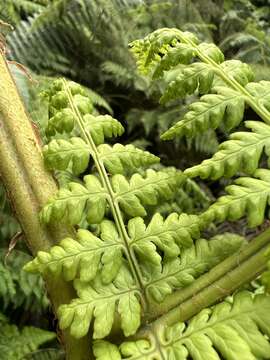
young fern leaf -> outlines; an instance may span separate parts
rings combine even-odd
[[[131,178],[129,183],[123,175],[114,175],[112,178],[112,187],[116,195],[116,200],[118,201],[121,208],[126,214],[132,217],[141,216],[146,216],[147,213],[144,207],[146,205],[156,205],[159,198],[167,200],[173,198],[174,189],[181,184],[184,179],[183,175],[180,171],[176,171],[167,173],[162,171],[157,172],[149,168],[146,172],[145,178],[138,174],[134,174]]]
[[[28,271],[44,273],[48,271],[56,275],[62,274],[67,281],[72,280],[78,276],[83,283],[94,279],[98,271],[101,270],[101,280],[106,284],[114,280],[123,262],[122,255],[125,251],[125,245],[119,235],[113,222],[108,220],[103,220],[100,225],[100,239],[88,231],[83,229],[78,230],[76,239],[67,238],[63,240],[56,246],[52,247],[48,253],[40,251],[35,259],[27,264],[24,269]],[[156,250],[162,251],[167,258],[173,258],[178,256],[182,248],[187,248],[193,246],[193,239],[197,239],[200,235],[200,220],[199,216],[182,214],[179,216],[175,213],[169,216],[164,220],[161,215],[155,214],[148,225],[146,226],[143,219],[139,217],[129,220],[128,225],[128,233],[130,240],[129,246],[143,263],[146,261],[153,265],[160,267],[161,263],[161,257]]]
[[[177,189],[184,184],[200,194],[193,182],[185,177],[181,171],[169,168],[159,171],[149,169],[139,174],[135,170],[158,162],[158,158],[133,146],[111,145],[103,144],[105,138],[121,134],[122,126],[118,121],[107,115],[94,117],[88,100],[78,87],[71,82],[57,81],[49,93],[50,107],[50,118],[48,126],[56,132],[61,125],[60,132],[69,132],[70,141],[66,133],[65,140],[54,140],[44,149],[44,155],[48,168],[60,170],[71,169],[75,175],[84,172],[89,166],[90,156],[93,163],[94,174],[84,176],[83,181],[74,181],[60,190],[55,197],[42,209],[41,218],[44,222],[63,221],[72,225],[79,224],[85,220],[96,229],[95,235],[86,229],[78,229],[76,239],[66,238],[47,252],[39,252],[36,258],[25,267],[28,271],[46,273],[64,277],[68,281],[73,280],[77,296],[71,303],[61,305],[58,310],[61,329],[70,329],[71,335],[77,338],[85,336],[93,324],[94,339],[101,339],[109,335],[114,324],[119,323],[125,336],[134,335],[151,310],[151,305],[156,306],[175,290],[180,289],[190,284],[229,255],[238,251],[243,244],[243,239],[235,235],[217,237],[208,242],[200,237],[200,232],[209,222],[203,216],[170,214],[166,219],[157,213],[153,216],[147,218],[148,207],[157,206],[162,199],[166,201],[174,199]],[[104,356],[110,356],[109,351],[113,351],[117,359],[121,356],[116,347],[102,347],[99,357],[105,360]],[[203,45],[200,49],[214,58],[219,55],[215,47]],[[68,128],[57,116],[65,112],[69,113],[71,121]],[[198,77],[194,86],[204,86],[204,78]],[[155,59],[150,56],[147,60],[150,66]],[[147,348],[145,359],[149,359],[149,353]],[[123,353],[124,359],[130,353]],[[140,346],[147,343],[143,340]]]
[[[168,140],[174,138],[175,136],[182,137],[182,136],[193,137],[199,133],[211,128],[216,130],[222,123],[228,130],[239,125],[243,118],[245,106],[244,97],[239,96],[237,92],[230,90],[223,91],[225,89],[220,87],[216,89],[219,94],[210,94],[202,96],[199,102],[192,103],[188,108],[188,111],[183,118],[161,136],[162,140]]]
[[[73,137],[68,141],[63,139],[53,140],[48,145],[44,146],[43,151],[46,166],[50,169],[65,170],[71,165],[71,168],[74,175],[78,175],[82,173],[87,169],[91,153],[91,149],[87,145],[82,139],[77,137]]]
[[[144,339],[122,343],[119,348],[103,340],[94,342],[94,353],[97,360],[104,360],[108,359],[115,360],[128,359],[133,360],[160,360],[164,359],[177,360],[184,360],[188,359],[195,360],[204,359],[223,360],[235,360],[242,359],[249,360],[260,359],[265,360],[269,358],[270,346],[268,341],[270,325],[270,297],[266,295],[258,295],[254,297],[249,292],[241,292],[235,296],[232,303],[225,301],[215,306],[211,309],[205,309],[191,319],[189,323],[177,323],[171,326],[166,326],[160,325],[158,331],[158,335],[149,339]]]
[[[204,50],[206,47],[179,30],[175,29],[162,29],[154,32],[139,42],[134,42],[135,55],[140,64],[148,73],[154,71],[148,66],[147,59],[152,58],[152,67],[159,69],[161,62],[164,69],[164,61],[169,64],[170,53],[179,43],[186,44],[193,51],[193,58],[190,57],[190,64],[183,65],[179,54],[178,62],[172,61],[171,67],[167,66],[166,70],[170,69],[181,64],[180,73],[187,72],[196,65],[208,67],[214,74],[212,85],[207,89],[208,94],[201,97],[200,101],[190,105],[189,110],[182,120],[178,122],[161,137],[166,140],[174,138],[176,135],[192,137],[210,128],[215,129],[220,126],[229,130],[241,123],[246,105],[250,106],[261,118],[264,122],[252,121],[246,121],[245,126],[253,131],[249,132],[240,132],[232,134],[229,140],[221,144],[217,153],[210,159],[204,161],[199,165],[185,171],[185,174],[191,177],[199,176],[204,179],[206,178],[217,179],[223,176],[232,177],[240,171],[254,176],[254,178],[243,177],[238,179],[231,185],[226,188],[228,195],[223,196],[206,211],[201,216],[202,222],[237,220],[247,214],[249,226],[257,226],[263,222],[266,208],[269,201],[269,170],[257,169],[263,152],[269,157],[269,143],[268,145],[270,119],[269,104],[269,82],[263,81],[256,83],[252,82],[253,76],[249,66],[237,60],[224,61],[214,46],[209,54]],[[188,89],[184,87],[183,93],[178,95],[185,95],[198,89],[190,83]],[[174,93],[168,95],[168,100],[174,98]],[[168,46],[163,46],[164,41]]]
[[[96,235],[87,230],[78,230],[76,239],[66,238],[47,252],[39,252],[36,258],[24,268],[29,271],[61,275],[68,281],[73,280],[79,297],[71,303],[63,305],[59,308],[60,326],[64,329],[70,327],[72,335],[80,338],[86,334],[94,318],[94,337],[101,338],[110,333],[114,321],[115,313],[119,313],[124,334],[128,336],[135,333],[140,324],[142,314],[147,308],[152,300],[145,292],[146,280],[143,271],[144,262],[160,269],[163,259],[177,257],[183,248],[193,246],[193,239],[199,238],[201,225],[200,219],[196,216],[180,215],[172,215],[164,220],[158,213],[147,226],[139,216],[147,216],[147,206],[157,205],[160,200],[169,200],[174,197],[176,188],[182,184],[186,179],[182,172],[174,169],[157,171],[149,169],[142,175],[135,173],[129,179],[123,175],[133,173],[136,169],[158,162],[158,157],[129,145],[125,146],[118,144],[111,146],[102,143],[106,137],[121,134],[121,123],[107,115],[94,117],[90,112],[90,107],[80,90],[72,83],[62,80],[54,85],[49,94],[51,116],[48,127],[52,127],[59,113],[68,112],[72,115],[72,130],[77,136],[67,140],[54,140],[44,149],[44,156],[49,169],[72,169],[74,173],[79,174],[87,168],[91,155],[96,173],[84,176],[83,182],[72,182],[60,189],[56,196],[42,209],[41,218],[44,222],[61,221],[74,225],[86,219],[89,224],[99,224],[100,233]],[[105,219],[105,214],[110,217],[113,221]],[[126,225],[125,220],[132,217]]]
[[[82,229],[78,230],[76,239],[68,238],[61,241],[58,245],[51,248],[49,253],[40,251],[35,259],[25,266],[25,270],[33,272],[39,271],[41,274],[48,271],[56,275],[62,274],[65,280],[69,281],[79,277],[82,282],[87,282],[93,280],[96,276],[101,264],[102,266],[101,277],[104,283],[110,283],[116,276],[122,263],[122,253],[124,246],[121,242],[119,235],[116,230],[113,222],[105,220],[101,223],[101,238],[95,236],[89,231]]]
[[[135,173],[137,169],[152,165],[159,162],[160,160],[158,157],[150,153],[150,152],[139,149],[132,145],[126,145],[116,144],[112,146],[107,144],[103,144],[98,146],[99,156],[100,160],[102,160],[106,168],[110,174],[125,174],[127,171]]]
[[[149,56],[152,60],[152,66],[155,70],[154,73],[164,74],[159,68],[169,70],[181,64],[180,70],[177,69],[178,75],[175,80],[171,81],[161,98],[161,102],[173,100],[179,97],[184,97],[197,91],[201,94],[205,94],[199,102],[194,103],[189,106],[189,110],[186,114],[183,119],[179,121],[171,128],[162,135],[162,139],[169,140],[177,136],[187,136],[192,137],[211,128],[216,129],[223,122],[226,129],[231,129],[239,124],[242,120],[246,103],[251,106],[258,108],[257,99],[254,104],[252,97],[252,87],[250,83],[250,92],[247,85],[254,77],[252,71],[248,65],[244,64],[237,60],[224,61],[224,57],[220,50],[213,44],[198,43],[197,39],[192,39],[190,35],[175,29],[160,29],[149,35],[144,40],[132,42],[133,50],[141,69],[144,68],[147,73],[152,71],[148,64]],[[178,63],[171,53],[180,45],[178,44],[182,44],[192,52],[193,56],[188,58],[188,62],[184,52],[182,61],[180,52],[178,55]],[[167,44],[164,48],[163,42]],[[170,60],[171,55],[174,58]]]
[[[112,284],[104,285],[98,275],[92,283],[86,283],[76,279],[74,283],[79,298],[74,300],[69,304],[60,306],[58,313],[60,320],[60,327],[63,329],[70,327],[70,331],[73,336],[77,338],[84,337],[87,333],[92,320],[94,317],[94,331],[93,338],[98,339],[103,338],[109,334],[113,325],[115,313],[116,309],[119,314],[121,319],[121,326],[126,336],[134,334],[140,325],[141,307],[138,297],[140,295],[140,291],[137,287],[128,269],[123,266]]]
[[[199,93],[205,94],[211,89],[214,77],[214,72],[208,64],[198,63],[194,63],[188,67],[181,70],[178,76],[170,83],[162,96],[160,100],[161,103],[165,103],[168,101],[184,97],[187,95],[192,94],[198,89]]]
[[[200,221],[199,216],[182,214],[180,216],[175,213],[170,214],[165,220],[158,212],[152,218],[149,224],[146,226],[142,218],[137,217],[130,220],[128,224],[128,231],[131,239],[130,246],[133,247],[140,257],[144,258],[149,255],[146,251],[146,247],[149,246],[150,242],[154,244],[158,249],[164,253],[164,256],[170,258],[178,256],[182,248],[187,248],[193,245],[193,239],[199,238],[200,234]],[[149,257],[150,262],[153,257]]]
[[[104,217],[106,208],[106,199],[107,193],[98,179],[95,175],[85,175],[83,184],[73,182],[69,183],[68,187],[60,189],[55,199],[52,199],[43,209],[41,215],[41,219],[46,223],[63,219],[68,223],[72,225],[79,224],[83,218],[85,213],[88,223],[100,223]]]
[[[264,220],[266,208],[270,201],[270,170],[264,169],[257,169],[254,174],[255,178],[245,177],[241,177],[234,181],[234,184],[226,187],[226,191],[228,194],[221,197],[201,215],[202,221],[209,222],[216,221],[221,222],[227,219],[231,221],[237,220],[244,216],[247,216],[249,226],[254,227],[260,225]]]
[[[230,135],[230,138],[219,146],[219,151],[210,159],[205,160],[200,164],[186,170],[185,174],[191,177],[199,176],[202,178],[210,178],[215,180],[223,176],[228,177],[232,177],[239,171],[252,175],[258,167],[261,156],[264,150],[268,157],[270,153],[270,126],[261,122],[255,121],[246,121],[245,126],[253,131],[251,132],[237,132]]]
[[[168,259],[162,263],[162,270],[151,267],[146,268],[146,276],[151,279],[146,286],[146,290],[150,297],[154,299],[157,302],[162,302],[167,295],[171,294],[173,290],[182,288],[187,286],[194,282],[199,276],[205,273],[233,253],[237,252],[243,246],[245,242],[244,238],[235,234],[226,233],[221,235],[218,235],[209,240],[201,239],[197,240],[194,246],[183,249],[178,258]]]

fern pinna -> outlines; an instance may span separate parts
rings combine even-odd
[[[154,206],[172,199],[187,178],[180,170],[170,169],[155,171],[151,167],[160,160],[150,153],[130,146],[104,144],[105,139],[123,134],[123,127],[117,120],[108,115],[93,115],[93,107],[84,90],[78,84],[62,79],[56,81],[48,94],[50,116],[47,133],[53,139],[44,149],[45,162],[50,169],[64,171],[68,169],[78,176],[91,168],[91,174],[79,178],[60,189],[57,195],[42,209],[41,220],[46,223],[62,221],[67,224],[79,226],[76,237],[64,239],[48,252],[39,252],[36,258],[25,267],[27,271],[37,271],[64,277],[66,281],[73,281],[77,296],[71,303],[61,305],[58,310],[61,329],[69,328],[72,335],[78,338],[85,336],[93,323],[93,352],[96,359],[176,359],[239,359],[240,355],[247,359],[268,359],[270,351],[270,345],[267,339],[270,335],[270,319],[267,314],[270,307],[270,299],[267,295],[254,296],[247,292],[241,292],[233,299],[199,313],[187,324],[179,321],[184,317],[176,305],[188,298],[187,293],[192,289],[192,296],[207,285],[203,275],[216,266],[213,276],[221,276],[218,265],[230,255],[229,262],[238,264],[250,254],[251,250],[242,237],[234,234],[219,235],[209,240],[201,238],[201,231],[217,218],[212,206],[201,215],[193,215],[172,213],[165,218],[157,212],[152,216]],[[217,127],[226,115],[226,125],[231,128],[241,121],[240,110],[244,108],[244,100],[233,97],[233,91],[215,72],[222,67],[215,62],[223,62],[222,53],[212,45],[198,45],[194,36],[175,30],[159,30],[145,39],[134,43],[133,48],[139,60],[140,67],[154,71],[154,77],[161,76],[163,72],[182,62],[177,79],[170,85],[164,95],[163,100],[194,92],[198,87],[201,92],[209,92],[215,83],[220,92],[215,94],[225,110],[212,127]],[[251,77],[248,67],[229,63],[223,67],[235,75],[229,81],[242,89]],[[211,126],[194,116],[193,120],[196,125],[189,129],[189,134]],[[209,62],[187,65],[199,53]],[[118,335],[117,345],[103,339],[113,333]],[[164,136],[171,138],[175,132],[179,133],[177,125]],[[208,116],[214,106],[212,100],[205,99],[206,107],[210,108]],[[237,100],[237,114],[232,110]],[[217,73],[225,74],[224,68]],[[211,289],[219,289],[217,284]]]

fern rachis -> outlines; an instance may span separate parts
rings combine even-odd
[[[159,160],[152,155],[129,146],[103,144],[105,139],[122,134],[123,128],[118,121],[107,115],[94,117],[86,94],[72,83],[62,78],[53,85],[48,95],[50,103],[50,134],[65,133],[65,141],[53,140],[44,150],[45,161],[51,169],[65,170],[68,166],[77,175],[88,169],[90,158],[95,162],[91,173],[59,190],[58,194],[42,210],[41,219],[45,222],[63,220],[72,225],[84,225],[85,229],[79,229],[75,238],[66,238],[47,252],[39,252],[36,258],[26,266],[26,270],[61,276],[73,283],[78,296],[71,303],[61,305],[58,311],[61,329],[69,328],[72,335],[77,338],[85,336],[93,324],[94,353],[97,359],[191,359],[237,359],[243,354],[247,360],[267,359],[269,351],[269,316],[261,309],[270,307],[270,297],[266,294],[259,296],[241,291],[231,299],[195,315],[188,324],[182,322],[187,320],[181,312],[181,305],[192,306],[192,301],[199,301],[198,309],[212,304],[264,270],[266,266],[265,250],[269,242],[268,237],[259,238],[247,246],[242,237],[231,234],[224,234],[209,240],[202,239],[200,233],[213,221],[235,220],[247,214],[251,226],[261,224],[268,199],[269,170],[257,170],[257,163],[263,148],[268,146],[266,137],[251,155],[256,157],[252,167],[245,166],[246,149],[254,147],[254,139],[246,146],[248,136],[239,135],[243,142],[237,143],[241,151],[234,153],[243,161],[236,165],[227,159],[226,166],[215,172],[214,178],[235,174],[241,169],[247,169],[258,178],[239,178],[236,185],[231,185],[231,197],[225,196],[200,215],[172,214],[165,218],[157,213],[150,217],[148,206],[157,206],[160,201],[169,201],[186,180],[185,175],[176,169],[169,171],[143,170]],[[270,119],[268,111],[251,92],[257,87],[252,85],[252,72],[239,62],[225,62],[222,52],[212,44],[199,44],[193,35],[174,29],[157,30],[145,40],[134,42],[134,50],[141,68],[152,73],[154,77],[161,76],[180,62],[183,67],[176,81],[170,84],[163,100],[187,95],[197,91],[203,94],[202,104],[191,107],[190,111],[201,112],[201,121],[196,123],[196,116],[186,116],[186,136],[190,122],[194,122],[191,135],[210,127],[209,119],[219,117],[214,129],[223,124],[230,130],[241,124],[245,104],[251,106],[268,126]],[[117,346],[101,339],[109,336],[115,325],[121,345]],[[194,287],[195,292],[184,296],[181,304],[181,294]],[[174,126],[167,137],[175,136],[179,131]],[[248,121],[252,131],[258,125]],[[123,337],[136,337],[125,342]],[[257,264],[259,270],[248,266]],[[187,175],[192,175],[192,170],[186,170]],[[207,295],[200,300],[200,293]]]

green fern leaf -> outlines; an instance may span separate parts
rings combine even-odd
[[[108,359],[117,360],[121,360],[122,358],[118,350],[117,346],[106,341],[102,340],[97,340],[95,343],[94,349],[94,353],[97,360],[110,360]]]
[[[11,325],[1,319],[0,322],[0,350],[2,359],[14,360],[23,359],[38,349],[39,347],[47,342],[55,339],[56,335],[55,333],[33,327],[25,327],[20,331],[15,325]]]
[[[152,218],[149,224],[146,226],[142,218],[135,218],[130,220],[128,224],[128,230],[131,240],[130,245],[141,259],[147,259],[154,264],[156,264],[155,257],[157,253],[153,254],[153,256],[149,256],[149,251],[146,250],[150,243],[153,243],[157,248],[163,252],[166,258],[174,257],[179,255],[181,249],[190,247],[193,243],[193,239],[197,239],[200,235],[200,219],[196,216],[183,214],[179,215],[175,213],[170,214],[165,220],[160,214],[156,213]]]
[[[66,170],[71,162],[71,166],[72,172],[76,175],[78,175],[86,170],[89,162],[90,153],[91,151],[85,142],[81,139],[77,137],[72,137],[69,141],[62,139],[56,140],[52,140],[48,145],[44,146],[43,151],[45,163],[49,169]]]
[[[131,43],[131,49],[137,61],[138,68],[141,72],[145,74],[149,73],[152,68],[155,67],[171,48],[177,46],[181,41],[180,30],[175,29],[158,29],[144,39],[136,40]],[[181,34],[195,43],[199,42],[194,34],[187,32],[183,32]],[[185,51],[183,55],[184,56],[186,55]]]
[[[251,95],[255,97],[259,102],[260,106],[264,106],[269,112],[270,110],[270,104],[269,106],[270,100],[270,96],[269,91],[270,81],[261,81],[257,83],[251,83],[247,84],[246,88]]]
[[[120,206],[125,213],[132,217],[141,216],[146,217],[147,213],[144,207],[146,205],[156,205],[159,198],[167,200],[173,197],[176,186],[179,186],[184,179],[182,173],[175,171],[166,173],[162,171],[157,172],[153,170],[149,169],[146,172],[145,178],[138,174],[132,176],[129,183],[123,175],[114,175],[112,179],[112,185],[113,189],[116,193],[115,199],[119,202]]]
[[[188,110],[183,119],[178,122],[160,137],[164,140],[169,140],[177,136],[181,137],[183,136],[192,137],[205,131],[210,128],[215,129],[220,126],[221,122],[228,130],[238,125],[242,121],[245,107],[244,97],[239,96],[239,94],[233,91],[228,92],[224,95],[224,89],[219,88],[219,94],[210,94],[202,96],[199,102],[192,103],[189,107]]]
[[[50,201],[43,209],[41,213],[41,218],[46,224],[50,221],[59,221],[62,219],[66,220],[70,225],[78,224],[82,219],[85,211],[86,212],[86,216],[89,223],[97,223],[101,222],[104,216],[106,207],[106,192],[95,175],[88,175],[84,177],[84,185],[73,182],[69,184],[67,188],[60,189],[55,198]]]
[[[219,65],[222,70],[223,70],[225,74],[229,74],[230,77],[234,79],[240,84],[243,86],[245,86],[250,82],[254,80],[254,74],[250,66],[238,60],[228,60],[223,62],[223,63]],[[219,86],[224,86],[225,84],[221,77],[216,76],[214,80],[213,85],[214,87]]]
[[[213,60],[214,60],[215,63],[220,64],[224,62],[224,55],[220,49],[214,44],[212,43],[203,43],[205,42],[198,44],[198,49],[197,51],[201,52],[203,55],[208,57]]]
[[[22,270],[23,266],[31,259],[30,255],[18,250],[13,250],[6,260],[5,257],[7,253],[8,249],[0,249],[0,295],[2,302],[4,308],[10,307],[14,309],[22,308],[26,311],[31,309],[31,311],[38,312],[44,309],[46,309],[49,303],[46,294],[42,278],[37,274],[29,274]]]
[[[263,221],[266,208],[270,200],[270,170],[264,169],[257,169],[253,175],[257,178],[241,177],[236,180],[233,185],[226,186],[226,191],[228,194],[221,197],[205,212],[201,215],[202,221],[209,222],[216,221],[221,222],[227,219],[231,221],[237,220],[246,215],[247,217],[249,226],[254,227],[260,225]]]
[[[34,351],[28,355],[25,356],[23,360],[64,360],[65,355],[64,351],[56,348],[52,348],[46,349],[47,348],[42,348],[35,351]]]
[[[87,282],[94,279],[101,263],[102,265],[101,278],[104,283],[110,283],[116,276],[122,264],[122,256],[123,246],[114,225],[111,221],[106,220],[101,223],[101,238],[98,238],[88,231],[83,229],[78,229],[76,240],[69,238],[62,240],[58,245],[51,248],[49,252],[39,251],[35,259],[27,264],[23,269],[27,271],[44,273],[48,271],[58,276],[62,274],[67,282],[78,276],[82,282]]]
[[[162,77],[164,72],[169,70],[179,64],[189,64],[192,59],[194,56],[194,49],[190,45],[182,43],[177,43],[175,47],[170,48],[161,59],[159,63],[157,65],[153,74],[153,79],[157,79]]]
[[[13,280],[12,275],[5,265],[1,263],[0,264],[0,279],[1,277],[0,286],[0,294],[4,301],[4,307],[8,306],[8,302],[16,296],[16,286]]]
[[[56,132],[60,133],[64,133],[65,132],[69,133],[73,130],[75,122],[75,118],[73,114],[71,109],[67,108],[60,111],[58,112],[53,116],[49,118],[46,130],[46,135],[48,136],[52,136],[56,134]]]
[[[57,276],[62,274],[67,281],[72,280],[78,276],[83,283],[94,279],[98,270],[101,270],[101,279],[104,284],[112,282],[118,273],[122,263],[122,258],[125,251],[125,244],[122,242],[113,222],[104,219],[100,225],[101,234],[99,239],[88,231],[83,229],[78,230],[76,240],[69,238],[64,239],[56,246],[52,247],[48,253],[42,251],[38,252],[36,258],[25,266],[24,270],[34,272],[46,273],[48,271]],[[172,214],[164,220],[159,214],[155,214],[147,227],[142,218],[135,218],[130,220],[128,224],[128,233],[130,237],[129,247],[135,252],[142,263],[146,261],[155,266],[161,267],[161,257],[156,249],[164,252],[165,257],[171,258],[179,255],[180,249],[192,246],[193,240],[198,238],[200,234],[200,219],[196,216],[183,214],[179,216],[176,214]]]
[[[201,164],[186,170],[185,173],[187,176],[194,177],[199,176],[204,179],[206,178],[210,178],[214,180],[224,176],[229,178],[235,175],[238,171],[242,171],[247,174],[253,174],[258,167],[263,150],[265,150],[268,157],[270,154],[270,126],[258,121],[246,121],[245,126],[253,131],[251,132],[237,132],[231,135],[229,140],[223,143],[219,147],[219,151],[210,159],[204,160]]]
[[[162,264],[162,270],[155,268],[150,268],[146,269],[147,277],[151,279],[146,286],[147,293],[157,302],[162,302],[167,295],[171,294],[173,290],[185,287],[191,284],[198,277],[209,270],[230,255],[238,251],[242,247],[245,242],[244,238],[235,234],[226,233],[224,234],[215,236],[210,241],[202,239],[197,240],[194,246],[184,249],[180,254],[179,258],[173,259],[169,259]]]
[[[214,72],[211,66],[207,64],[201,63],[195,63],[191,65],[182,69],[176,78],[176,79],[171,82],[166,89],[160,100],[162,104],[175,99],[184,97],[189,94],[193,94],[198,88],[199,93],[205,94],[211,89],[214,77]]]
[[[148,166],[159,162],[159,158],[146,151],[139,149],[132,145],[128,145],[124,146],[120,144],[116,144],[112,146],[106,144],[98,145],[99,158],[104,164],[109,173],[113,175],[116,174],[124,174],[131,171],[133,172],[137,171],[138,168]]]
[[[139,292],[133,281],[133,279],[128,270],[123,266],[112,284],[104,286],[97,276],[93,283],[88,284],[75,279],[75,287],[78,294],[79,298],[73,300],[69,305],[61,305],[58,311],[61,329],[65,329],[69,327],[71,335],[77,338],[84,337],[87,333],[92,320],[94,318],[94,331],[93,338],[98,339],[106,336],[110,333],[114,320],[116,310],[120,316],[121,322],[121,326],[126,336],[134,334],[140,325],[140,318],[141,306],[137,297]]]
[[[241,292],[235,296],[232,304],[225,301],[215,306],[211,309],[204,309],[198,315],[194,316],[188,324],[182,323],[178,323],[170,327],[166,326],[159,334],[155,341],[143,340],[126,342],[119,346],[119,350],[114,346],[105,341],[97,341],[94,345],[94,353],[97,360],[103,360],[107,359],[116,360],[122,359],[139,360],[147,360],[151,359],[160,360],[164,359],[177,360],[184,360],[188,359],[195,360],[201,359],[206,360],[235,360],[242,359],[249,360],[260,359],[265,360],[269,358],[270,349],[269,338],[270,319],[269,315],[270,311],[270,296],[262,295],[253,296],[247,292]],[[109,350],[111,350],[112,357],[105,357]]]
[[[89,114],[88,114],[83,117],[85,123],[86,131],[87,129],[90,133],[96,145],[103,144],[104,142],[104,138],[109,138],[119,136],[123,134],[124,130],[124,129],[120,122],[113,118],[109,115],[105,115],[93,116]]]

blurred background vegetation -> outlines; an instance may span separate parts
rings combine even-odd
[[[109,113],[121,121],[127,130],[121,141],[149,150],[160,157],[163,165],[184,169],[210,156],[228,135],[222,128],[215,132],[210,130],[192,139],[170,142],[160,142],[159,135],[179,119],[193,98],[160,106],[159,99],[166,84],[177,74],[177,70],[167,73],[165,80],[153,82],[137,73],[134,59],[129,51],[129,43],[160,27],[175,27],[194,32],[204,41],[215,42],[229,58],[238,59],[250,64],[258,79],[270,80],[270,0],[130,0],[3,0],[0,5],[0,31],[6,38],[6,54],[27,109],[45,144],[48,140],[43,128],[48,119],[46,97],[39,95],[46,89],[53,78],[62,76],[82,84],[87,90],[97,113]],[[43,360],[60,359],[64,356],[57,346],[54,321],[41,277],[22,272],[21,268],[30,258],[19,225],[12,214],[12,207],[0,182],[0,353],[4,359],[28,359]],[[193,213],[203,210],[224,189],[225,181],[204,184],[187,180],[177,192],[174,201],[157,209],[165,215],[173,211]],[[63,185],[73,177],[69,172],[55,174],[58,181]],[[239,222],[222,226],[234,227],[233,231],[246,234],[244,224]],[[222,229],[212,227],[208,232],[217,233]]]

